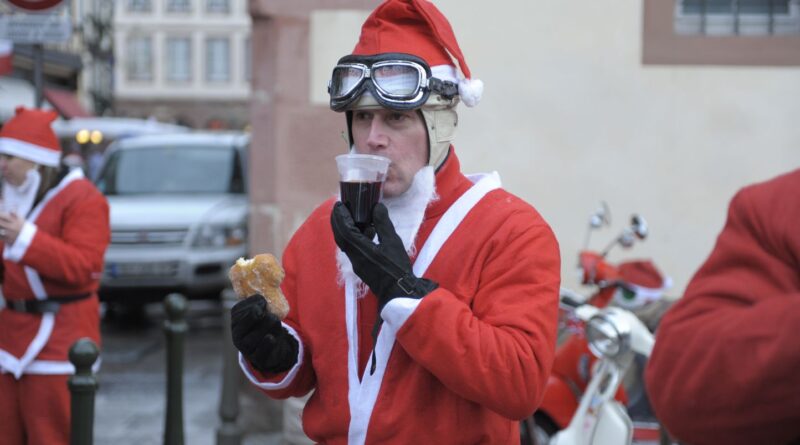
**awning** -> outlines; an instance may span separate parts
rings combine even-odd
[[[75,94],[69,91],[50,88],[45,88],[43,93],[45,98],[62,117],[69,119],[76,117],[91,117],[92,115],[84,109],[84,107],[79,103]]]
[[[81,56],[78,54],[50,48],[44,48],[43,59],[44,74],[60,78],[67,78],[78,75],[82,68]],[[34,54],[33,45],[29,44],[15,44],[13,49],[14,57],[14,67],[32,71],[34,63]]]

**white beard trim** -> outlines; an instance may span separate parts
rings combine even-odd
[[[433,166],[425,166],[415,174],[410,188],[400,196],[392,198],[386,198],[381,201],[387,207],[390,219],[402,241],[407,253],[411,256],[414,254],[414,243],[428,205],[438,199],[435,190],[435,174]],[[338,270],[338,283],[343,286],[349,280],[356,284],[356,293],[358,299],[366,295],[368,288],[353,271],[351,262],[341,249],[336,248],[336,255]],[[373,241],[377,244],[377,236]]]
[[[41,176],[36,168],[32,168],[27,172],[25,181],[20,186],[15,186],[6,181],[3,181],[2,196],[2,210],[8,213],[14,213],[23,218],[29,213],[32,207],[41,182]]]

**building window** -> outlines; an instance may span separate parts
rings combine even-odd
[[[128,0],[128,12],[151,12],[152,8],[152,4],[151,0]]]
[[[127,43],[127,76],[128,80],[137,81],[148,81],[152,80],[152,64],[153,60],[152,47],[152,41],[150,37],[131,37]]]
[[[800,66],[800,0],[643,0],[642,59],[644,64],[723,65],[752,66]]]
[[[230,7],[229,0],[206,0],[206,12],[211,13],[224,13],[226,14],[230,12]]]
[[[244,46],[244,69],[245,81],[250,82],[252,78],[252,46],[251,39],[249,36],[245,39]]]
[[[742,36],[800,34],[800,0],[678,0],[676,4],[675,17],[675,30],[678,35],[738,35]]]
[[[185,82],[191,80],[191,42],[190,38],[182,37],[169,37],[166,41],[166,50],[165,54],[166,80],[174,82]]]
[[[166,8],[167,12],[187,13],[191,12],[191,0],[167,0],[166,4]]]
[[[228,38],[210,38],[206,40],[206,80],[210,82],[226,82],[230,80],[230,43]]]

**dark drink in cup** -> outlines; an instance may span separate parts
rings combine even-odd
[[[376,181],[372,182],[368,181],[346,181],[340,183],[341,200],[345,206],[349,209],[356,226],[363,232],[372,222],[372,213],[375,205],[380,201],[382,188],[382,182]]]
[[[391,160],[385,157],[367,154],[351,153],[337,156],[336,160],[339,177],[341,201],[349,210],[356,226],[363,232],[372,224],[372,213],[375,206],[380,200],[382,195],[382,185],[386,178]]]

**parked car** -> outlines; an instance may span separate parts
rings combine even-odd
[[[51,126],[60,141],[65,154],[64,163],[69,165],[82,167],[89,178],[94,180],[99,172],[99,164],[107,147],[116,140],[143,135],[168,134],[190,132],[190,128],[179,125],[159,122],[154,119],[144,119],[113,117],[93,117],[89,118],[74,118],[67,120],[60,119],[53,122]],[[72,164],[68,162],[71,158]]]
[[[190,298],[217,298],[221,290],[228,284],[227,271],[237,258],[247,255],[247,234],[248,206],[246,168],[249,136],[241,133],[185,133],[180,134],[141,136],[118,140],[108,148],[96,185],[109,201],[111,218],[111,242],[105,257],[105,268],[101,283],[100,295],[102,300],[134,305],[160,300],[169,292],[178,291]]]

